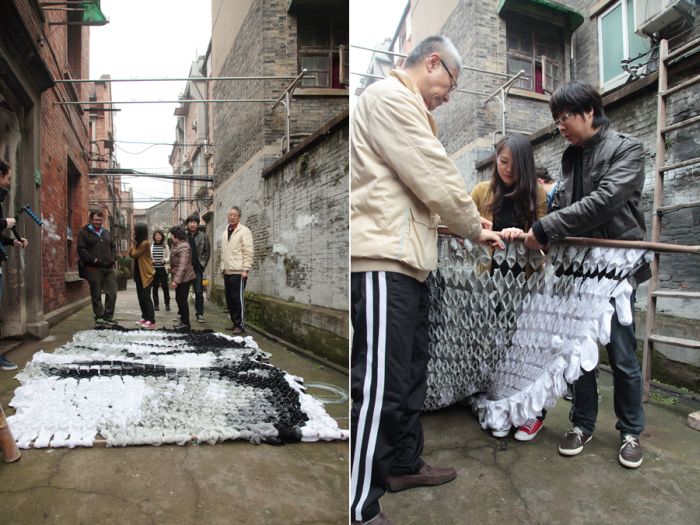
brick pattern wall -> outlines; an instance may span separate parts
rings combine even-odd
[[[287,0],[255,0],[238,34],[221,71],[221,75],[254,76],[297,76],[297,40],[296,19],[293,13],[287,14]],[[274,145],[281,154],[285,128],[286,112],[282,105],[271,111],[272,103],[263,103],[225,103],[217,105],[213,116],[214,134],[216,145],[214,153],[215,174],[219,178],[214,184],[219,184],[240,168],[265,145]],[[341,111],[348,108],[348,98],[343,96],[321,96],[299,95],[292,99],[290,130],[291,134],[310,134]],[[213,91],[215,98],[248,99],[278,99],[290,80],[266,80],[262,81],[222,81],[214,83]]]
[[[215,198],[214,247],[212,274],[215,284],[224,285],[219,273],[221,236],[227,224],[226,213],[231,204],[242,207],[242,222],[250,228],[254,239],[255,255],[247,289],[260,294],[302,304],[346,310],[348,293],[348,165],[348,127],[336,131],[323,141],[263,179],[260,174],[265,160],[262,156],[247,170],[233,181],[227,181],[218,188]]]
[[[73,229],[72,249],[75,249],[79,228],[86,223],[89,185],[87,160],[83,152],[89,150],[87,114],[74,106],[58,106],[54,102],[80,99],[88,95],[88,87],[84,84],[58,85],[42,94],[41,165],[42,180],[41,193],[41,215],[46,224],[42,229],[43,304],[45,314],[87,296],[88,288],[85,282],[65,282],[67,254],[67,226]],[[46,23],[43,33],[48,41],[48,45],[41,46],[42,57],[55,78],[62,78],[69,69],[68,61],[66,27],[61,25],[51,26]],[[72,208],[73,224],[67,224],[67,194],[68,158],[79,172]],[[89,28],[82,28],[82,46],[81,69],[78,73],[83,79],[89,77]],[[66,14],[58,11],[45,12],[47,22],[60,20]]]

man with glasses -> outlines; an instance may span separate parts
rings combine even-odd
[[[437,226],[440,220],[460,236],[488,244],[499,244],[501,239],[495,233],[481,228],[479,214],[467,191],[463,178],[437,138],[436,124],[430,112],[449,100],[461,69],[461,60],[453,44],[443,36],[432,36],[420,43],[407,58],[403,70],[391,72],[388,78],[370,85],[360,98],[354,111],[351,129],[351,316],[353,328],[351,381],[352,403],[351,519],[354,523],[391,524],[381,511],[379,500],[386,490],[399,491],[416,487],[439,485],[453,480],[457,474],[454,468],[434,468],[422,460],[423,433],[419,417],[426,393],[426,371],[428,360],[428,288],[424,281],[437,264]]]
[[[560,86],[550,98],[550,109],[561,134],[571,144],[562,155],[558,189],[554,199],[553,211],[534,224],[524,240],[528,248],[541,249],[550,242],[570,236],[628,240],[642,240],[645,235],[645,223],[640,208],[641,192],[645,178],[643,148],[638,140],[612,129],[603,109],[602,98],[592,86],[577,81]],[[640,365],[637,359],[634,321],[626,326],[621,324],[616,312],[612,319],[610,341],[606,346],[613,374],[615,412],[618,419],[616,426],[621,438],[618,460],[625,467],[638,468],[644,459],[638,438],[644,428],[645,421],[642,403],[642,382]],[[571,415],[573,426],[561,439],[558,452],[565,456],[577,456],[592,437],[597,416],[598,405],[597,382],[595,369],[584,373],[574,384],[574,399]],[[645,266],[632,277],[634,287],[650,277],[649,265]],[[633,291],[630,306],[633,313],[635,296]]]

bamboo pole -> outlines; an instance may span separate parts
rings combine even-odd
[[[18,448],[5,417],[5,415],[0,404],[0,451],[3,455],[4,461],[9,463],[17,461],[21,458],[21,454]]]

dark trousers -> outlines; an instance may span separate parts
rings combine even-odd
[[[614,397],[614,409],[618,420],[616,426],[621,435],[628,434],[639,436],[644,429],[645,421],[642,400],[642,378],[641,369],[636,353],[636,343],[634,322],[629,326],[620,325],[616,312],[612,317],[610,343],[606,346],[613,375]],[[596,371],[592,370],[584,373],[574,384],[574,396],[570,419],[574,425],[589,433],[593,433],[598,413],[598,399]],[[635,293],[631,298],[631,308],[634,313]]]
[[[135,267],[134,279],[135,283],[139,305],[143,319],[150,322],[155,323],[155,315],[154,306],[151,297],[151,288],[152,284],[146,287],[143,286],[140,274],[137,267]]]
[[[170,296],[168,279],[168,275],[165,267],[156,267],[152,287],[153,304],[157,309],[159,306],[159,302],[158,291],[161,287],[163,291],[164,302],[167,307],[170,303]]]
[[[115,306],[117,295],[117,283],[114,269],[104,270],[91,268],[86,270],[86,278],[89,284],[91,296],[93,312],[95,319],[113,320]],[[104,289],[105,296],[105,302],[103,307],[101,295]]]
[[[351,520],[369,520],[380,512],[379,498],[385,493],[386,476],[415,473],[422,467],[423,433],[419,417],[426,395],[426,371],[429,358],[428,347],[428,286],[402,274],[390,272],[368,272],[351,274],[351,318],[353,329],[351,364],[351,388],[352,402],[351,425]]]
[[[175,290],[175,297],[178,308],[178,312],[180,319],[180,323],[190,327],[188,298],[190,287],[193,281],[193,280],[178,284]]]
[[[204,290],[202,281],[203,281],[203,270],[195,270],[195,278],[192,282],[194,287],[195,297],[195,311],[197,316],[203,316],[204,312],[203,310],[204,306]]]
[[[245,329],[244,291],[246,286],[247,278],[239,274],[224,275],[226,304],[234,327]]]

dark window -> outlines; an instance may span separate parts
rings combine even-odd
[[[507,20],[507,74],[515,75],[522,69],[526,78],[520,80],[513,86],[539,93],[551,93],[563,82],[564,46],[563,34],[560,29],[554,26],[544,26],[524,20]]]
[[[82,14],[79,12],[72,11],[68,13],[68,25],[66,25],[67,35],[67,57],[68,65],[70,69],[71,77],[77,79],[82,77],[81,73],[82,69],[82,32],[83,26],[79,24],[82,19]],[[78,8],[79,3],[72,2],[68,4],[68,8],[74,9]]]
[[[302,81],[302,87],[346,88],[348,81],[347,61],[348,43],[348,7],[342,1],[326,7],[312,6],[299,6],[297,13],[297,27],[298,61],[299,71],[305,68],[309,71]]]

